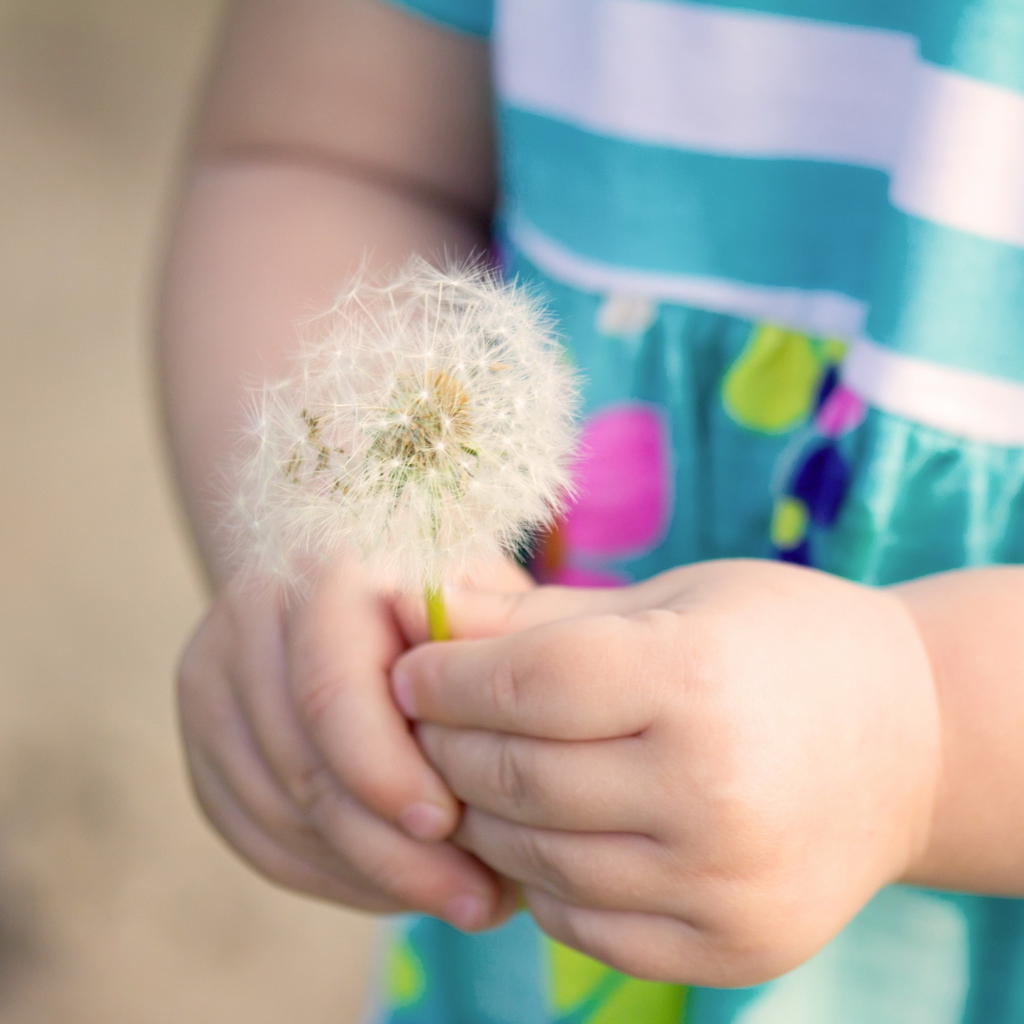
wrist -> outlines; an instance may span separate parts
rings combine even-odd
[[[907,825],[906,855],[898,866],[892,881],[915,885],[928,885],[934,881],[934,867],[937,826],[942,800],[946,725],[940,687],[928,641],[928,635],[918,615],[912,593],[902,587],[893,587],[884,591],[892,599],[897,612],[905,622],[909,660],[916,670],[903,676],[900,682],[919,691],[919,719],[914,741],[907,743],[907,769],[909,776],[917,778],[917,797],[912,803]]]

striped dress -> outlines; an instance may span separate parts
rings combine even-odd
[[[778,557],[869,583],[885,584],[956,567],[1024,561],[1024,0],[496,0],[403,0],[413,14],[492,40],[503,179],[499,240],[507,268],[545,294],[587,383],[580,498],[536,558],[541,577],[581,585],[616,585],[699,559],[735,556]],[[798,969],[768,984],[740,990],[691,989],[630,979],[543,937],[525,914],[492,933],[469,937],[427,917],[398,920],[384,963],[375,1019],[398,1024],[1005,1024],[1024,1022],[1024,902],[894,886],[881,891],[831,944]]]

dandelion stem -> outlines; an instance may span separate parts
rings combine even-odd
[[[425,592],[430,638],[434,641],[444,641],[451,639],[447,613],[442,590],[438,587],[428,586]]]

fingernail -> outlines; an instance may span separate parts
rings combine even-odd
[[[444,916],[445,920],[457,928],[464,931],[473,931],[485,926],[487,918],[487,906],[484,900],[478,896],[467,894],[462,894],[451,899],[446,906]]]
[[[400,816],[400,822],[403,829],[412,837],[421,840],[440,839],[447,833],[449,824],[449,817],[442,808],[434,804],[426,802],[416,802],[407,807]]]
[[[392,688],[396,702],[405,716],[411,719],[416,717],[416,712],[412,680],[408,673],[402,670],[396,670],[392,678]]]

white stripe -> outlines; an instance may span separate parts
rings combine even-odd
[[[547,237],[523,221],[514,221],[509,226],[509,235],[515,246],[540,269],[555,279],[587,292],[602,294],[634,295],[691,306],[755,321],[767,321],[818,336],[855,337],[862,331],[865,317],[865,304],[837,292],[759,286],[718,278],[643,271],[620,267],[582,257]]]
[[[891,199],[895,206],[911,214],[985,237],[1024,246],[1024,95],[920,61],[915,38],[907,34],[662,0],[504,0],[498,7],[496,58],[499,93],[512,105],[623,140],[726,155],[765,158],[805,158],[870,167],[892,173]]]
[[[899,148],[915,61],[916,40],[908,34],[659,0],[505,0],[497,6],[496,65],[499,93],[512,105],[567,121],[600,133],[636,141],[735,155],[819,159],[889,169]]]
[[[582,258],[549,239],[529,225],[519,220],[508,227],[512,243],[536,266],[556,280],[590,293],[639,296],[659,302],[672,302],[761,322],[770,322],[818,336],[854,338],[842,369],[845,383],[869,404],[888,412],[957,436],[994,444],[1024,447],[1024,385],[905,355],[863,338],[864,305],[834,292],[759,287],[718,279],[637,271]]]
[[[920,424],[934,427],[952,435],[987,443],[1017,447],[1024,446],[1024,385],[969,371],[945,366],[899,353],[862,338],[853,343],[843,366],[843,381],[870,405]]]
[[[1024,247],[1024,94],[921,63],[917,72],[916,95],[911,108],[912,131],[898,161],[891,185],[891,201],[906,212],[988,238]]]

